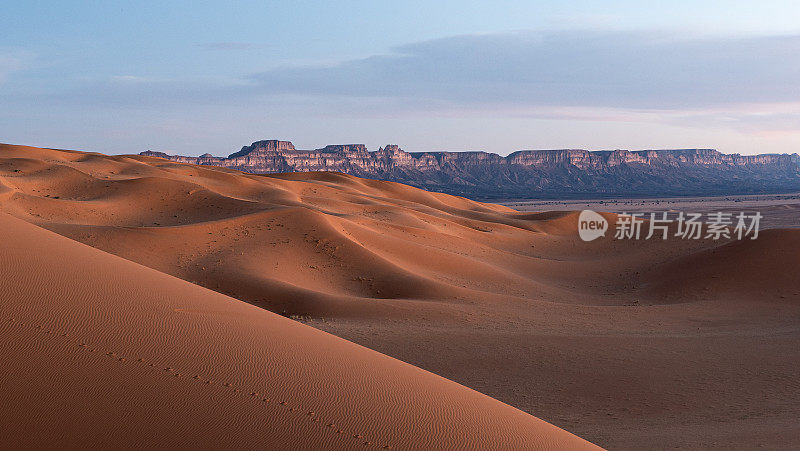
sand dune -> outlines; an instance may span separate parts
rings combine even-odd
[[[256,176],[218,168],[182,165],[151,157],[112,157],[74,152],[7,146],[3,148],[3,182],[8,190],[1,210],[87,244],[277,312],[325,317],[403,316],[413,314],[451,318],[450,304],[470,299],[484,304],[489,297],[533,299],[572,303],[579,297],[582,303],[628,303],[617,289],[613,300],[599,295],[594,283],[623,269],[651,263],[653,252],[679,255],[704,244],[690,243],[655,243],[644,246],[626,246],[608,241],[577,247],[575,240],[577,217],[575,213],[531,214],[395,184],[330,173],[305,173]]]
[[[411,448],[501,447],[510,449],[554,447],[592,448],[589,443],[505,404],[409,365],[260,309],[74,242],[5,215],[0,215],[4,238],[0,264],[2,271],[2,346],[0,440],[2,448],[55,447],[166,447],[219,448],[223,447],[288,449],[311,448],[343,449],[361,446]]]
[[[732,242],[703,240],[629,241],[602,239],[585,244],[576,235],[576,212],[521,213],[512,209],[390,183],[331,173],[254,175],[218,168],[178,164],[157,158],[93,154],[5,145],[0,147],[0,211],[85,244],[273,312],[289,316],[451,379],[515,406],[599,444],[615,448],[798,446],[800,401],[793,369],[800,356],[800,282],[787,269],[800,264],[800,230],[769,230],[756,241]],[[274,318],[261,310],[240,305],[265,317]]]

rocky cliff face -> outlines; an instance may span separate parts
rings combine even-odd
[[[515,198],[649,195],[695,195],[736,194],[800,190],[800,159],[797,154],[765,154],[749,156],[723,154],[712,149],[586,151],[579,149],[517,151],[505,157],[487,152],[405,152],[396,145],[387,145],[371,152],[362,144],[329,145],[317,150],[298,150],[288,141],[266,140],[256,142],[226,157],[216,157],[206,154],[199,157],[173,156],[158,152],[147,151],[140,154],[168,159],[176,162],[227,167],[253,173],[328,171],[344,172],[362,177],[394,181],[431,190],[478,198]]]

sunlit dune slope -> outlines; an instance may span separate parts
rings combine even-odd
[[[8,213],[84,243],[279,313],[328,317],[404,317],[420,314],[453,318],[452,306],[495,299],[597,304],[623,304],[644,294],[637,292],[637,278],[651,267],[721,243],[681,241],[634,243],[603,239],[586,244],[576,237],[577,213],[519,213],[504,207],[426,191],[394,183],[362,179],[337,173],[310,173],[255,175],[219,168],[178,164],[157,158],[107,155],[6,145],[0,147],[0,209]]]
[[[143,448],[176,446],[198,448],[353,448],[359,446],[435,449],[475,446],[480,448],[591,447],[587,442],[520,411],[464,387],[391,358],[247,304],[75,242],[0,213],[3,241],[0,256],[0,339],[1,379],[0,448],[65,447]]]

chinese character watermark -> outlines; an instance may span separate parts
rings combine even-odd
[[[741,240],[748,238],[754,240],[758,238],[760,221],[763,217],[759,212],[752,214],[741,212],[735,216],[731,213],[719,212],[708,213],[704,216],[700,213],[689,213],[679,212],[674,219],[670,219],[667,212],[647,214],[641,213],[623,213],[617,216],[614,238],[619,239],[645,240],[656,239],[666,240],[671,236],[681,239],[702,239],[723,240],[734,239]],[[604,236],[609,227],[608,219],[590,210],[583,210],[579,216],[578,229],[580,238],[585,241],[590,241]]]

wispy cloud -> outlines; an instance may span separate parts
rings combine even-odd
[[[733,107],[667,112],[663,115],[666,122],[689,127],[696,126],[724,128],[731,128],[745,133],[764,134],[795,134],[800,133],[800,102],[796,103],[780,103],[741,105],[737,107]]]
[[[795,55],[800,54],[800,36],[728,38],[724,37],[690,37],[648,32],[625,32],[557,31],[457,36],[401,46],[392,53],[343,62],[332,66],[312,66],[276,69],[256,74],[252,78],[265,92],[316,95],[411,98],[423,101],[443,101],[469,108],[508,106],[585,106],[625,108],[680,109],[744,103],[793,102],[800,100],[800,62]]]
[[[208,43],[204,43],[198,44],[196,45],[206,50],[215,51],[232,51],[245,50],[249,49],[253,47],[253,45],[249,43],[237,42],[212,42]]]
[[[232,106],[258,103],[356,116],[418,115],[432,113],[448,116],[490,115],[500,117],[526,117],[580,121],[657,122],[682,126],[728,128],[748,133],[769,132],[789,132],[800,130],[800,42],[800,35],[761,37],[728,37],[688,36],[665,33],[641,32],[557,31],[455,36],[401,46],[386,54],[336,63],[277,68],[243,77],[223,80],[159,80],[124,74],[105,81],[85,84],[51,96],[52,101],[85,105],[144,108],[189,105]],[[234,43],[203,44],[220,49],[235,49],[244,44]]]
[[[4,51],[0,50],[0,83],[4,82],[12,73],[24,69],[26,65],[34,56],[28,52],[18,51]]]
[[[149,78],[133,75],[119,75],[111,77],[112,81],[123,83],[147,83],[151,81]]]

